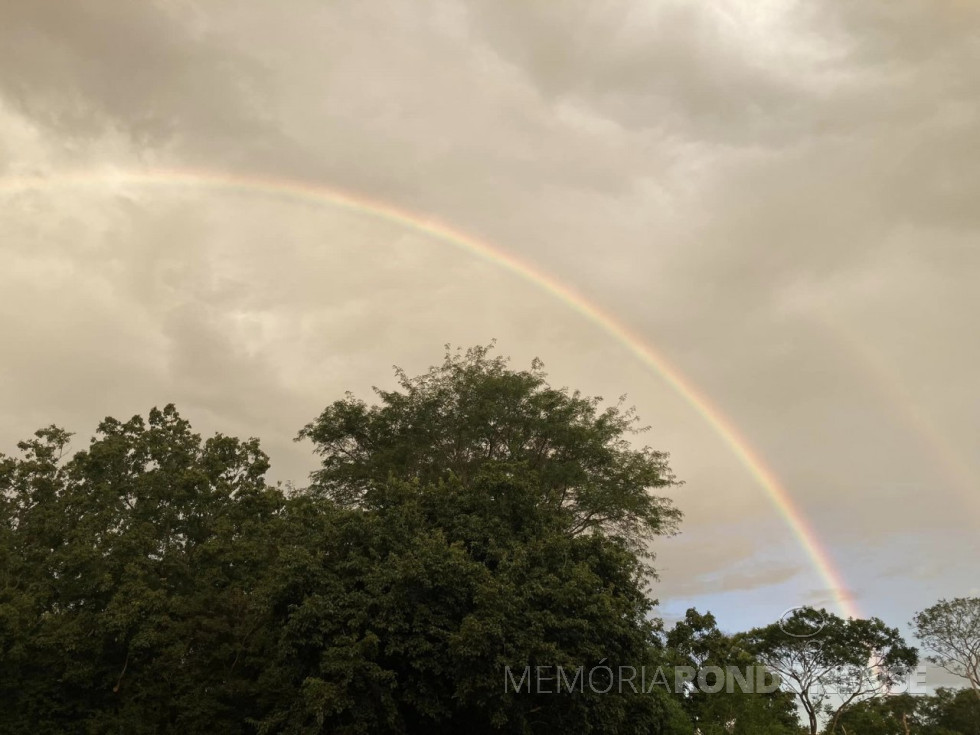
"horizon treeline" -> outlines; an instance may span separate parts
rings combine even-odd
[[[629,441],[640,428],[633,410],[549,385],[540,363],[515,371],[488,346],[447,352],[443,363],[414,378],[398,371],[399,389],[377,392],[374,405],[348,395],[330,405],[296,437],[311,443],[321,465],[302,490],[266,482],[269,461],[256,440],[217,435],[203,440],[172,405],[123,421],[107,417],[88,445],[72,452],[71,434],[56,426],[40,429],[0,464],[0,733],[471,733],[621,733],[679,735],[794,735],[823,732],[870,735],[980,735],[980,599],[939,600],[918,614],[913,627],[935,663],[964,678],[965,688],[926,695],[885,695],[920,662],[919,652],[882,620],[847,620],[807,606],[768,626],[732,635],[721,631],[711,613],[692,610],[670,629],[654,616],[652,541],[677,532],[682,516],[665,493],[678,484],[665,453]],[[680,670],[696,672],[686,686],[508,689],[506,675],[525,671]],[[725,667],[762,667],[779,675],[784,686],[769,691],[705,691],[698,674]]]

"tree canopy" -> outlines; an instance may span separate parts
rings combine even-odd
[[[792,692],[780,690],[769,692],[752,690],[759,683],[753,669],[762,663],[750,649],[743,635],[728,635],[719,629],[714,615],[690,608],[665,636],[666,650],[673,659],[674,664],[693,667],[696,671],[695,678],[712,667],[729,672],[733,669],[741,673],[751,686],[747,692],[733,686],[708,692],[693,688],[683,699],[683,705],[693,722],[697,723],[702,735],[781,735],[798,731],[798,721]]]
[[[0,653],[3,667],[0,729],[9,732],[158,732],[161,721],[195,732],[222,725],[260,695],[258,650],[269,643],[269,611],[262,594],[284,498],[262,481],[269,462],[254,439],[246,442],[218,435],[203,442],[171,406],[125,422],[105,419],[90,446],[63,462],[70,434],[54,427],[38,431],[33,439],[20,444],[21,457],[0,462],[2,497],[2,587],[0,591]]]
[[[312,441],[323,466],[313,476],[315,490],[342,505],[376,508],[384,504],[388,479],[413,480],[423,485],[454,479],[464,486],[485,482],[488,476],[521,478],[535,506],[569,535],[597,532],[623,542],[637,552],[654,536],[675,531],[681,516],[670,500],[653,492],[676,484],[666,453],[632,446],[627,437],[638,428],[634,412],[615,405],[600,410],[601,400],[549,386],[539,361],[526,370],[508,370],[507,359],[490,355],[491,347],[475,347],[464,352],[447,350],[444,363],[415,378],[396,368],[401,391],[376,390],[380,404],[371,406],[351,395],[330,405],[298,437]]]
[[[105,419],[89,446],[68,457],[70,434],[52,426],[19,445],[20,456],[0,459],[0,561],[0,654],[3,670],[0,730],[48,732],[187,732],[334,733],[489,732],[684,732],[683,713],[670,692],[540,695],[505,690],[505,668],[641,665],[657,654],[647,585],[649,565],[637,552],[653,535],[674,531],[679,515],[669,500],[651,493],[674,482],[663,454],[627,444],[632,415],[546,385],[540,366],[516,373],[480,348],[447,357],[446,364],[417,379],[402,378],[405,393],[380,392],[381,406],[370,407],[349,398],[329,406],[301,435],[312,439],[324,462],[308,490],[291,493],[265,483],[268,460],[255,439],[243,441],[219,435],[203,441],[172,405],[126,421]]]
[[[842,735],[980,735],[980,702],[969,689],[938,688],[933,695],[900,693],[893,696],[871,699],[857,704],[845,711],[839,720],[838,729]]]
[[[442,364],[415,378],[398,371],[398,390],[379,390],[373,405],[349,395],[331,404],[298,435],[311,443],[322,464],[303,490],[267,483],[268,459],[256,438],[243,440],[218,434],[204,440],[172,404],[126,420],[104,419],[87,445],[74,449],[70,432],[55,426],[40,429],[0,465],[0,733],[214,733],[284,735],[387,733],[629,733],[655,735],[800,735],[793,697],[801,699],[815,734],[828,677],[843,665],[874,674],[826,718],[825,732],[920,735],[976,735],[978,699],[967,689],[911,698],[871,698],[915,660],[915,651],[881,620],[845,620],[811,608],[749,633],[723,633],[712,614],[692,609],[669,630],[655,617],[653,547],[659,537],[676,531],[681,516],[666,493],[677,484],[664,452],[634,445],[637,419],[631,410],[549,385],[540,363],[515,371],[486,347],[447,352]],[[673,686],[672,666],[703,674],[711,668],[760,666],[784,675],[783,689],[742,693]],[[944,632],[970,630],[970,606],[942,602],[918,616],[920,637],[940,656]],[[604,689],[582,675],[597,670],[617,679]]]
[[[932,606],[916,614],[912,624],[918,637],[933,654],[930,661],[948,671],[967,680],[976,695],[980,699],[980,597],[941,600]]]
[[[779,674],[787,688],[796,694],[807,717],[809,732],[814,735],[818,732],[820,714],[829,716],[828,732],[836,733],[838,720],[848,708],[862,701],[887,694],[918,662],[918,652],[906,643],[897,629],[889,627],[879,619],[844,619],[824,609],[801,607],[777,622],[749,632],[746,637],[751,649],[767,667]]]

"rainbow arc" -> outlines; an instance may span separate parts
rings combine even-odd
[[[654,372],[688,403],[722,440],[763,490],[795,538],[816,573],[831,592],[840,614],[853,617],[861,617],[841,574],[813,528],[788,491],[730,419],[699,389],[661,354],[619,319],[569,286],[515,255],[438,220],[365,197],[333,189],[313,182],[254,175],[233,174],[203,170],[158,168],[146,171],[125,171],[60,173],[52,176],[13,176],[0,179],[0,193],[86,186],[96,183],[126,186],[192,188],[273,196],[351,211],[398,225],[460,249],[508,271],[554,297],[605,332],[643,364]]]

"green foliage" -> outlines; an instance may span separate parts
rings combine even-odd
[[[383,563],[366,564],[358,579],[366,588],[366,611],[342,631],[353,640],[377,640],[370,659],[390,687],[377,686],[375,711],[388,713],[384,722],[372,722],[370,731],[492,731],[661,732],[677,708],[664,691],[643,695],[542,695],[504,691],[504,671],[539,666],[637,665],[648,658],[654,638],[644,586],[649,569],[638,554],[653,535],[674,531],[679,515],[668,500],[650,492],[674,483],[663,453],[631,447],[625,437],[636,421],[630,412],[598,409],[599,401],[548,387],[539,364],[515,373],[484,347],[447,355],[443,365],[413,379],[398,371],[402,391],[378,391],[380,405],[370,407],[350,396],[331,405],[299,437],[312,440],[323,466],[314,474],[310,497],[373,526],[363,556]],[[290,675],[296,679],[323,678],[315,669],[299,668]],[[344,726],[355,732],[357,718],[340,713]],[[322,644],[316,637],[305,644],[312,652]]]
[[[624,437],[635,421],[629,412],[598,409],[598,401],[547,387],[539,366],[515,373],[481,348],[456,356],[421,378],[402,378],[404,393],[381,393],[381,406],[369,407],[349,398],[330,407],[304,431],[324,460],[310,491],[287,494],[263,480],[269,463],[256,442],[219,436],[203,441],[172,406],[123,422],[106,418],[89,447],[66,459],[69,434],[52,426],[21,445],[19,457],[0,457],[0,695],[0,732],[75,733],[522,733],[554,731],[691,734],[690,724],[675,697],[664,691],[565,692],[553,695],[505,690],[505,669],[641,665],[661,656],[645,588],[651,569],[641,550],[651,536],[674,531],[679,515],[669,501],[650,492],[674,483],[663,454],[630,446]]]
[[[917,636],[934,655],[929,657],[930,661],[950,672],[967,680],[980,699],[980,597],[941,600],[927,609],[916,614],[912,624]]]
[[[650,540],[675,531],[680,514],[660,492],[675,483],[665,454],[630,444],[634,414],[548,385],[540,365],[514,372],[485,348],[447,354],[443,364],[414,379],[399,371],[400,391],[378,391],[378,406],[348,397],[331,405],[301,432],[323,461],[308,490],[288,493],[265,482],[268,460],[257,443],[218,435],[203,441],[172,406],[124,422],[106,418],[88,446],[69,457],[71,434],[54,426],[41,430],[0,460],[0,733],[252,733],[277,734],[614,732],[658,735],[791,735],[799,733],[793,693],[807,710],[811,734],[825,713],[827,733],[882,735],[978,735],[980,698],[972,691],[940,690],[932,697],[878,696],[918,659],[915,651],[879,619],[847,620],[807,607],[775,624],[743,634],[723,634],[711,614],[693,611],[666,633],[652,616]],[[621,686],[603,694],[587,688],[553,693],[507,687],[506,672],[633,667],[751,667],[761,662],[781,674],[789,689],[772,693],[637,691]],[[916,617],[917,632],[942,662],[970,678],[976,649],[976,600],[941,601]],[[820,692],[843,668],[862,674],[835,700]]]
[[[254,637],[268,621],[267,606],[256,592],[256,581],[268,567],[281,496],[261,481],[269,462],[256,444],[218,436],[203,443],[170,406],[150,412],[148,424],[138,417],[124,423],[107,418],[89,448],[62,462],[69,434],[54,428],[39,431],[34,440],[20,444],[22,459],[3,459],[3,582],[0,591],[0,652],[4,674],[0,687],[5,702],[18,704],[0,709],[0,730],[11,732],[158,732],[164,725],[191,732],[232,731],[226,724],[233,713],[247,708],[255,693],[255,675],[262,662],[253,659]]]
[[[664,453],[632,447],[626,438],[637,422],[633,413],[613,406],[600,411],[600,400],[548,386],[540,364],[535,362],[529,370],[510,371],[504,358],[489,356],[490,347],[477,347],[462,353],[447,352],[443,364],[414,379],[398,371],[402,391],[377,391],[381,405],[371,406],[351,396],[332,404],[299,434],[313,442],[323,466],[313,477],[316,490],[344,506],[374,508],[384,503],[385,488],[391,477],[431,484],[453,477],[465,485],[479,480],[489,466],[534,478],[532,502],[537,513],[549,513],[560,528],[570,535],[595,532],[619,539],[638,552],[654,536],[675,531],[680,515],[669,500],[650,492],[676,484]]]
[[[731,691],[723,690],[716,693],[708,693],[696,690],[684,698],[683,706],[703,735],[796,735],[799,730],[793,695],[783,691],[768,693],[744,692],[734,685]],[[748,648],[740,635],[730,636],[720,631],[712,613],[703,614],[692,608],[688,610],[683,620],[677,622],[666,636],[666,647],[676,665],[689,666],[698,671],[704,671],[706,667],[733,668],[744,674],[748,671],[748,681],[756,685],[753,669],[761,663]]]
[[[633,663],[646,657],[652,640],[652,626],[644,619],[650,604],[638,584],[638,563],[620,544],[598,536],[573,537],[546,531],[530,535],[525,526],[542,525],[529,518],[515,536],[488,533],[497,523],[495,503],[487,502],[485,492],[521,493],[522,487],[511,477],[505,483],[488,480],[469,488],[457,482],[432,486],[392,483],[382,510],[334,509],[345,518],[341,543],[336,520],[324,528],[329,536],[317,546],[346,559],[340,569],[313,555],[279,579],[284,589],[276,607],[287,611],[282,622],[289,651],[278,662],[278,678],[315,688],[288,712],[276,711],[269,719],[288,723],[294,732],[318,732],[318,723],[331,723],[330,732],[520,732],[571,728],[576,732],[604,732],[609,727],[656,733],[671,704],[663,696],[537,696],[504,691],[505,666],[521,672],[525,666],[594,665],[604,658],[613,665]]]
[[[922,698],[919,707],[924,724],[923,735],[980,735],[980,700],[971,689],[959,689],[939,688],[934,696]]]
[[[859,733],[863,735],[905,735],[907,726],[909,735],[923,732],[923,723],[918,711],[922,699],[906,694],[869,699],[857,703],[843,712],[836,723],[836,730],[842,733]]]
[[[778,622],[749,632],[745,641],[765,665],[780,676],[785,686],[796,695],[806,714],[811,735],[817,735],[820,714],[826,714],[829,719],[829,732],[836,732],[837,721],[848,708],[864,700],[883,695],[918,663],[917,651],[907,645],[897,629],[889,627],[878,618],[845,620],[823,609],[803,607]]]
[[[902,694],[864,701],[850,708],[840,716],[838,727],[839,732],[857,735],[980,735],[980,701],[969,688],[959,690],[940,688],[931,696]]]

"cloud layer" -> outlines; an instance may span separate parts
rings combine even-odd
[[[541,355],[557,383],[612,397],[627,392],[653,430],[641,438],[669,451],[685,484],[676,497],[687,516],[684,534],[661,545],[661,600],[732,592],[761,612],[793,594],[820,596],[819,582],[758,484],[694,410],[601,330],[533,286],[460,250],[372,217],[253,193],[113,184],[111,171],[174,168],[300,179],[365,196],[448,222],[552,274],[616,316],[656,347],[722,409],[780,477],[870,612],[902,618],[926,596],[961,594],[977,551],[980,417],[974,409],[980,344],[976,339],[980,166],[979,12],[971,2],[896,0],[844,5],[775,2],[550,4],[482,2],[386,6],[350,2],[120,3],[49,4],[16,0],[5,5],[0,30],[0,339],[4,345],[0,438],[5,449],[38,426],[56,421],[84,435],[105,414],[127,415],[173,399],[202,428],[262,437],[273,456],[275,476],[300,482],[313,465],[308,449],[290,442],[296,430],[347,388],[366,396],[372,384],[390,384],[392,362],[417,371],[440,359],[443,343],[480,344],[493,337],[519,363]],[[91,172],[89,185],[14,189],[13,177]],[[945,532],[962,543],[913,552],[907,542]],[[882,572],[904,559],[922,594]]]

